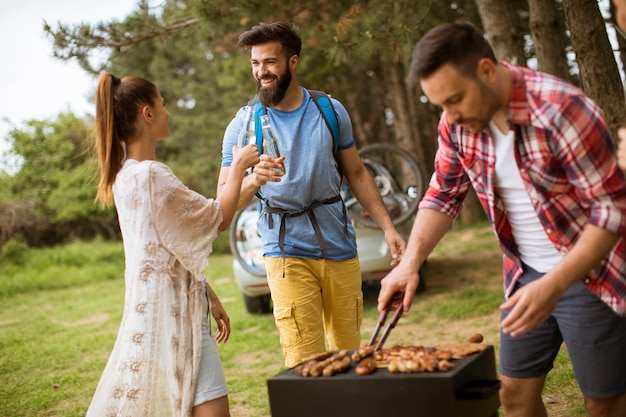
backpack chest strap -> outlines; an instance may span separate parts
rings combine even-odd
[[[277,214],[281,215],[281,220],[279,232],[279,246],[284,259],[285,255],[284,249],[285,227],[285,220],[289,217],[297,217],[306,214],[310,221],[320,248],[323,255],[326,255],[326,245],[322,236],[320,228],[314,213],[314,208],[322,205],[335,203],[341,201],[344,221],[344,230],[347,236],[348,234],[347,221],[347,213],[345,205],[340,195],[339,194],[323,201],[315,201],[310,205],[304,208],[297,210],[288,210],[277,207],[268,206],[267,203],[263,205],[263,211],[269,214]],[[272,216],[269,216],[268,223],[268,228],[273,228],[273,223]]]

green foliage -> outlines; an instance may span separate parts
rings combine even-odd
[[[11,182],[11,190],[14,196],[33,198],[41,214],[49,214],[53,211],[47,204],[47,196],[63,182],[65,173],[83,164],[85,160],[85,146],[88,142],[89,132],[85,121],[71,114],[63,113],[58,116],[57,121],[40,121],[32,120],[26,123],[24,130],[14,129],[9,133],[9,139],[12,143],[12,152],[24,159],[21,169],[13,178]]]
[[[94,183],[89,181],[93,173],[88,169],[87,164],[83,164],[61,173],[61,177],[57,183],[57,187],[48,194],[46,204],[54,214],[54,222],[79,222],[82,220],[88,221],[102,212],[94,202],[94,196],[95,188]]]
[[[116,219],[112,209],[102,209],[94,203],[97,185],[94,181],[95,167],[89,156],[89,148],[92,140],[91,119],[82,119],[70,113],[60,113],[55,120],[36,121],[32,120],[25,123],[23,128],[10,130],[8,138],[12,146],[11,152],[23,161],[18,172],[11,176],[3,176],[0,180],[6,187],[2,195],[5,204],[0,204],[0,216],[4,217],[0,227],[1,235],[6,238],[21,230],[31,245],[51,244],[73,237],[90,237],[96,235],[115,236]]]
[[[36,250],[27,250],[22,243],[14,239],[3,247],[0,263],[0,298],[41,291],[55,290],[107,280],[122,279],[124,270],[124,256],[121,242],[108,242],[96,241],[89,243],[82,241],[76,241],[63,246],[58,246]],[[6,245],[14,256],[4,256]]]
[[[0,248],[0,265],[3,263],[12,264],[18,266],[23,266],[26,260],[29,249],[28,244],[24,240],[22,235],[19,233],[15,235],[6,243]]]

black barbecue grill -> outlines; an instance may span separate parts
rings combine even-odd
[[[454,361],[454,366],[447,372],[391,373],[382,368],[369,375],[356,375],[354,366],[347,372],[334,375],[330,377],[304,377],[290,369],[268,379],[267,383],[272,417],[388,417],[392,416],[411,417],[497,417],[500,404],[498,393],[500,383],[496,374],[494,347],[490,345],[486,350]]]

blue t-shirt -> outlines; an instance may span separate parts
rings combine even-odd
[[[297,109],[289,112],[266,108],[275,135],[279,140],[282,153],[285,157],[286,173],[278,183],[270,182],[260,188],[259,193],[268,201],[270,206],[290,210],[299,210],[309,206],[313,201],[322,201],[335,196],[340,193],[341,179],[336,167],[333,155],[333,137],[324,120],[322,115],[307,90],[303,88],[304,94],[303,104]],[[341,260],[351,259],[357,255],[355,232],[348,218],[348,235],[345,234],[342,201],[335,203],[317,206],[314,211],[326,249],[326,258]],[[320,246],[308,216],[304,215],[285,218],[285,230],[284,247],[286,256],[317,259],[322,257]],[[257,224],[262,239],[264,256],[277,257],[283,256],[278,244],[278,237],[281,220],[281,215],[261,212]],[[236,145],[239,133],[242,128],[245,111],[244,106],[237,113],[226,129],[222,149],[222,167],[230,166],[232,162],[232,147]],[[354,146],[351,121],[345,108],[337,100],[332,99],[338,118],[340,134],[338,149],[342,150]],[[269,227],[268,216],[273,216],[273,228]]]

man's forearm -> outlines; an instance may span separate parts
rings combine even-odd
[[[253,175],[248,175],[243,181],[239,199],[239,203],[236,210],[241,210],[245,208],[250,202],[258,190],[259,188],[255,183]]]
[[[358,202],[384,231],[394,227],[386,207],[383,201],[379,190],[370,174],[366,175],[361,175],[357,184],[350,184],[353,193]]]
[[[236,210],[241,210],[245,208],[249,203],[258,190],[258,186],[255,183],[253,175],[248,175],[243,179],[236,208]],[[216,193],[218,197],[223,191],[227,181],[230,171],[230,167],[225,167],[220,171],[220,175],[218,181],[218,187]]]
[[[563,291],[585,276],[590,271],[594,268],[604,259],[619,240],[620,236],[616,234],[592,225],[588,225],[585,229],[570,252],[567,253],[559,263],[555,266],[553,270],[546,274],[546,278],[554,280],[555,284]]]

